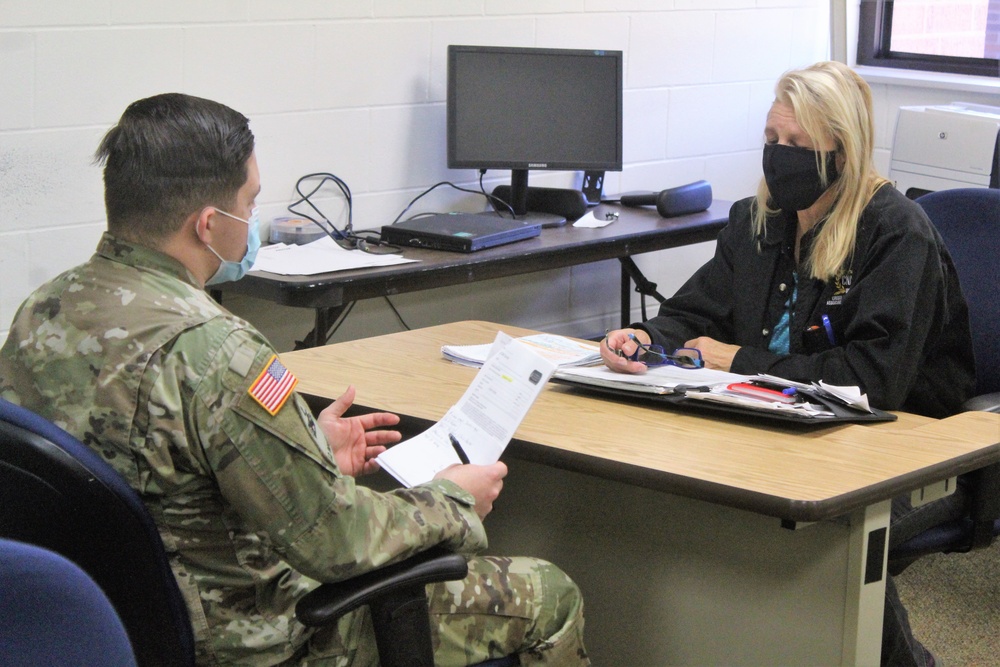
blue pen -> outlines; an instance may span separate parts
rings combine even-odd
[[[821,317],[830,345],[834,347],[836,346],[836,339],[834,333],[833,328],[828,315],[824,314]]]

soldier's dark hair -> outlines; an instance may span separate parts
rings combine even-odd
[[[205,206],[230,207],[247,178],[246,164],[254,148],[254,138],[247,117],[224,105],[210,100],[177,93],[167,93],[136,101],[127,108],[118,123],[106,133],[95,154],[95,163],[104,165],[105,201],[109,231],[116,236],[154,246],[178,230],[185,219]]]

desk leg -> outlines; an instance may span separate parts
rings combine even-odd
[[[336,321],[350,304],[346,304],[341,306],[326,308],[328,307],[319,307],[314,309],[314,328],[306,335],[305,339],[295,345],[295,350],[321,346],[326,344],[332,324]]]
[[[630,310],[631,306],[630,302],[632,286],[630,274],[627,268],[623,258],[620,262],[620,295],[621,317],[621,328],[626,328],[631,322]]]
[[[887,560],[887,551],[891,501],[886,500],[857,511],[851,517],[851,532],[849,540],[848,573],[848,593],[845,607],[843,665],[871,665],[876,666],[880,663]]]

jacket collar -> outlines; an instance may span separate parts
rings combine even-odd
[[[185,266],[173,257],[151,248],[118,238],[109,232],[105,232],[98,245],[96,253],[101,256],[111,261],[142,269],[150,270],[171,276],[201,289],[195,278]]]

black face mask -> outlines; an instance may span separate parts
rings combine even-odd
[[[828,152],[826,158],[826,167],[828,182],[824,186],[817,164],[817,152],[810,149],[777,144],[765,144],[762,161],[764,177],[773,202],[778,208],[788,211],[798,211],[810,208],[826,190],[839,176],[834,152]]]

